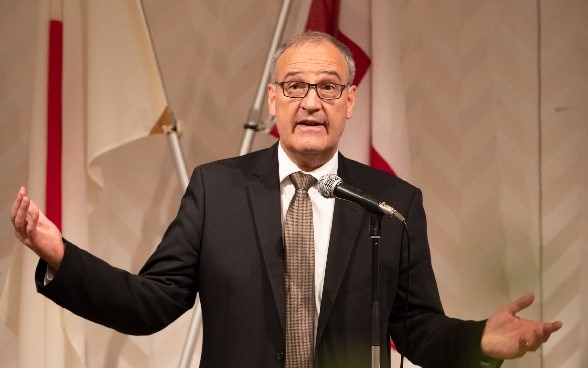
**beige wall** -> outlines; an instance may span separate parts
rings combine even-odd
[[[525,313],[525,317],[564,320],[564,328],[542,351],[515,362],[506,362],[504,367],[588,367],[588,329],[585,317],[588,309],[587,229],[588,141],[588,2],[581,0],[491,0],[435,1],[398,1],[390,20],[398,23],[403,62],[403,74],[414,184],[422,188],[429,221],[430,240],[442,298],[449,314],[472,319],[485,318],[499,306],[527,291],[536,292],[537,303]],[[280,4],[276,1],[144,1],[172,109],[186,123],[182,144],[188,167],[238,153],[244,132],[242,128],[252,103]],[[137,271],[174,214],[180,193],[165,138],[152,137],[116,151],[104,163],[106,184],[90,217],[93,224],[89,249],[117,265]],[[36,33],[37,3],[32,0],[4,0],[0,5],[0,168],[0,207],[4,220],[0,222],[0,291],[6,279],[16,246],[8,219],[9,207],[19,185],[27,183],[28,158]],[[151,337],[127,337],[87,322],[84,341],[89,367],[116,366],[177,367],[190,315],[186,315],[167,329]],[[23,330],[12,322],[0,323],[0,366],[18,366]],[[289,35],[302,27],[308,2],[295,0],[285,34]],[[274,140],[259,132],[254,141],[254,149],[268,146]],[[128,204],[133,211],[121,213],[110,205],[115,202]]]

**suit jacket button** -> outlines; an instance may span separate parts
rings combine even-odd
[[[275,355],[275,357],[276,359],[281,361],[282,360],[284,359],[284,354],[285,356],[284,352],[277,352]]]

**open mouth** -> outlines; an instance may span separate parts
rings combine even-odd
[[[316,121],[303,120],[296,123],[297,126],[301,126],[316,127],[320,127],[325,125],[324,123]]]

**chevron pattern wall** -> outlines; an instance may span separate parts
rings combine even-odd
[[[545,346],[543,354],[545,367],[585,367],[588,363],[588,318],[588,267],[586,263],[588,259],[588,209],[588,102],[588,70],[586,62],[588,58],[588,3],[581,1],[566,2],[542,1],[542,38],[541,49],[543,97],[541,106],[542,118],[541,133],[542,237],[543,252],[542,263],[543,295],[543,314],[546,319],[564,319],[567,324],[565,331],[550,344]]]
[[[588,5],[584,2],[528,1],[462,1],[447,3],[424,1],[398,2],[395,19],[402,24],[405,85],[415,182],[423,188],[429,216],[430,235],[442,296],[449,312],[461,315],[481,311],[488,312],[500,302],[512,299],[529,290],[536,293],[536,305],[526,313],[531,318],[565,321],[565,328],[546,345],[542,353],[505,363],[504,367],[582,367],[588,364],[586,345],[586,294],[588,279],[586,241],[586,215],[588,106],[586,98],[588,75],[586,66]]]

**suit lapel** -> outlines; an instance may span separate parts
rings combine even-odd
[[[356,245],[354,241],[350,241],[350,239],[357,239],[358,234],[364,213],[363,209],[359,206],[353,203],[341,200],[337,200],[335,204],[332,227],[329,245],[328,256],[320,311],[317,331],[316,346],[320,343],[325,328],[341,285],[344,276],[350,260],[353,249]],[[340,154],[338,174],[345,183],[347,177],[344,163],[344,159]]]
[[[277,145],[273,145],[273,149],[268,149],[261,157],[252,171],[253,178],[249,181],[248,186],[254,223],[259,237],[260,246],[271,286],[278,315],[283,329],[285,328],[285,296],[284,275],[283,246],[281,216],[279,177],[277,154]]]

